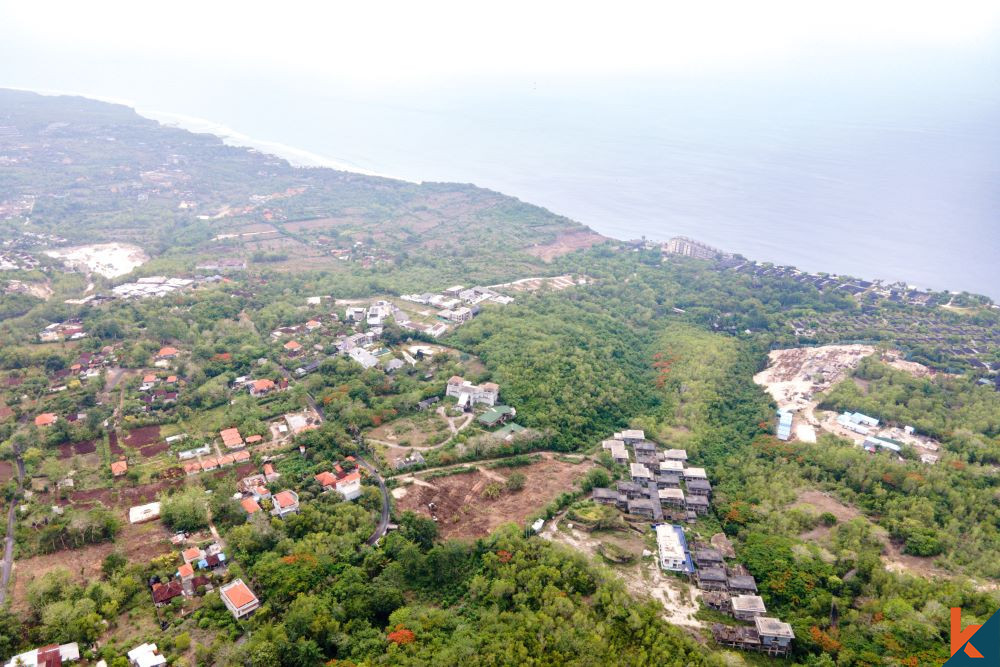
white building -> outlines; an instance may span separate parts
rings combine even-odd
[[[80,656],[78,643],[75,642],[61,645],[52,644],[13,656],[3,667],[47,667],[54,664],[58,665],[64,662],[70,662],[79,660]]]
[[[150,643],[145,643],[129,651],[127,654],[130,664],[134,667],[156,667],[160,665],[165,665],[167,661],[158,651],[156,644]]]
[[[129,511],[129,519],[130,523],[135,524],[158,519],[160,516],[160,510],[161,506],[160,502],[154,502],[143,505],[131,507]]]
[[[666,524],[658,524],[655,529],[657,538],[658,554],[661,567],[666,570],[684,572],[689,570],[686,543],[683,537],[683,531],[682,527]]]
[[[348,356],[355,361],[360,364],[363,368],[368,369],[375,367],[378,363],[378,359],[372,353],[365,349],[360,347],[356,347],[348,351]]]
[[[623,464],[629,462],[629,455],[627,450],[623,441],[614,439],[610,439],[602,441],[602,448],[609,451],[613,459],[617,463]]]
[[[491,382],[475,385],[459,376],[452,376],[448,381],[446,389],[446,396],[451,396],[457,398],[459,407],[472,406],[479,403],[494,406],[499,398],[499,386]]]
[[[344,496],[345,500],[351,501],[357,498],[361,495],[361,475],[357,470],[348,474],[336,482],[336,490]]]

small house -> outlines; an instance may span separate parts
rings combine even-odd
[[[765,614],[766,610],[764,603],[761,597],[757,595],[736,595],[731,598],[732,615],[739,620],[752,621],[756,618]]]
[[[652,519],[656,513],[655,510],[653,501],[643,498],[636,499],[627,501],[627,512],[634,515],[641,516]]]
[[[619,501],[619,493],[615,490],[607,488],[601,488],[600,487],[592,489],[592,500],[596,503],[606,505],[616,505]]]
[[[273,505],[272,514],[281,518],[299,512],[299,499],[297,493],[291,490],[284,490],[274,495],[272,501]]]
[[[710,483],[705,479],[692,479],[686,482],[686,488],[689,494],[706,496],[710,496],[712,487]]]
[[[705,568],[700,568],[696,570],[696,578],[698,587],[704,590],[712,590],[723,591],[728,590],[728,580],[724,569],[719,567],[709,567]]]
[[[686,509],[693,511],[696,515],[701,516],[708,514],[709,504],[708,497],[690,494],[687,494],[685,501],[685,505]]]
[[[237,579],[220,588],[220,596],[227,607],[237,620],[250,614],[259,607],[259,600],[244,582],[240,579]]]
[[[729,575],[728,582],[729,589],[732,593],[737,594],[755,595],[758,591],[754,577],[750,575]]]
[[[758,616],[754,618],[754,623],[761,642],[761,649],[769,653],[782,654],[787,651],[794,637],[794,633],[790,625],[772,617]]]

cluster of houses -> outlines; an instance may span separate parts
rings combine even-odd
[[[912,444],[920,454],[920,459],[923,464],[932,465],[938,462],[939,455],[931,452],[938,452],[939,446],[928,438],[917,438],[913,426],[906,426],[901,429],[897,428],[879,428],[880,423],[878,419],[859,412],[846,411],[837,416],[837,424],[846,430],[863,438],[855,443],[869,453],[885,451],[898,455],[902,452],[902,444]]]
[[[336,464],[332,471],[325,471],[315,475],[315,480],[323,487],[324,492],[335,491],[341,494],[345,500],[351,501],[357,499],[361,494],[361,475],[354,457],[349,455],[345,460],[349,465]]]
[[[409,323],[404,313],[389,301],[379,300],[367,307],[351,306],[345,310],[345,322],[358,327],[365,326],[364,330],[358,330],[351,334],[337,335],[333,342],[339,354],[343,354],[366,369],[381,366],[387,373],[395,372],[404,366],[404,361],[391,356],[387,359],[383,358],[387,355],[371,349],[381,337],[386,323],[391,316],[401,326],[406,327]],[[321,332],[323,325],[320,320],[312,319],[301,325],[279,328],[271,333],[272,338],[279,340],[284,337]],[[302,356],[309,350],[298,341],[293,338],[283,343],[283,352],[290,358],[294,359]],[[301,377],[315,371],[320,366],[320,361],[314,360],[295,369],[295,374]],[[405,362],[415,366],[416,360],[408,355],[404,355]],[[334,323],[340,322],[340,316],[332,312],[329,316]],[[323,350],[325,346],[317,343],[312,349]]]
[[[81,321],[77,320],[68,320],[68,321],[50,324],[40,331],[38,335],[39,341],[44,343],[55,342],[66,340],[79,340],[87,336]]]
[[[205,456],[196,461],[192,461],[183,465],[183,469],[186,475],[194,475],[202,472],[206,472],[239,464],[248,462],[252,459],[250,453],[244,450],[222,455],[217,457],[209,456]]]
[[[487,287],[478,286],[469,288],[457,285],[436,294],[430,293],[403,295],[399,298],[418,304],[431,306],[438,309],[437,317],[445,322],[460,324],[470,320],[480,312],[480,304],[489,301],[505,305],[513,302],[513,297],[501,294]],[[440,335],[427,331],[435,336]],[[413,326],[408,328],[418,328]]]
[[[724,540],[727,550],[725,554],[719,549],[699,545],[693,550],[691,559],[695,567],[693,578],[702,593],[702,600],[708,608],[731,616],[750,625],[734,625],[714,624],[712,628],[713,636],[720,645],[747,650],[763,652],[773,656],[787,655],[795,635],[790,625],[775,618],[766,616],[767,611],[763,599],[759,596],[755,579],[741,563],[726,563],[726,557],[735,557],[732,547]]]
[[[889,283],[879,280],[870,281],[835,275],[810,273],[802,271],[790,266],[777,266],[764,262],[747,261],[735,258],[729,258],[720,263],[720,269],[731,269],[735,271],[761,277],[788,279],[798,283],[811,285],[821,291],[833,290],[851,295],[860,300],[871,301],[886,299],[894,303],[907,303],[913,305],[926,306],[932,303],[933,291],[921,291],[904,283]]]
[[[712,488],[704,468],[687,466],[687,452],[681,449],[671,449],[659,452],[655,443],[647,440],[642,430],[625,430],[614,434],[613,438],[602,442],[602,448],[608,452],[616,463],[629,466],[631,480],[618,482],[615,489],[595,488],[591,496],[596,503],[615,506],[629,514],[644,517],[659,522],[666,517],[691,522],[708,512]],[[632,447],[635,461],[630,456],[628,447]]]
[[[148,373],[143,376],[139,389],[140,393],[139,399],[142,404],[143,411],[148,413],[156,409],[162,409],[176,404],[180,391],[181,380],[175,375],[169,375],[162,377],[155,373]]]
[[[205,550],[194,545],[179,552],[182,561],[173,577],[164,582],[157,576],[152,577],[149,583],[152,599],[155,606],[164,606],[177,597],[193,597],[200,587],[209,590],[213,590],[212,579],[208,575],[214,571],[224,571],[227,564],[226,556],[219,544],[211,544]]]

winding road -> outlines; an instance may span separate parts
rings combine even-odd
[[[7,522],[3,563],[0,569],[0,607],[4,604],[13,564],[13,556],[15,540],[15,531],[17,496],[15,496],[9,509]],[[19,452],[15,450],[19,481],[18,486],[18,496],[23,488],[24,472],[24,465]]]
[[[357,458],[362,467],[375,479],[378,485],[382,499],[382,503],[379,520],[373,533],[367,540],[367,544],[375,546],[387,532],[390,518],[390,503],[389,494],[383,478],[373,464],[363,456],[359,455]],[[310,394],[306,391],[305,396],[310,407],[325,421],[326,417],[325,412]],[[289,380],[293,379],[292,374],[281,363],[276,363],[283,377]],[[362,450],[367,449],[363,439],[359,433],[354,439]]]

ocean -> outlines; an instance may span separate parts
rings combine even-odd
[[[869,78],[797,71],[776,73],[772,78],[697,80],[622,79],[593,81],[457,83],[454,87],[368,92],[267,77],[228,80],[223,95],[212,77],[163,88],[127,78],[94,86],[81,92],[125,98],[150,117],[277,153],[297,164],[329,166],[411,180],[468,182],[509,194],[579,221],[610,237],[661,240],[683,234],[749,258],[796,266],[802,269],[903,281],[921,288],[967,290],[1000,299],[1000,95],[995,70],[951,67],[938,74],[918,68],[876,72]]]

